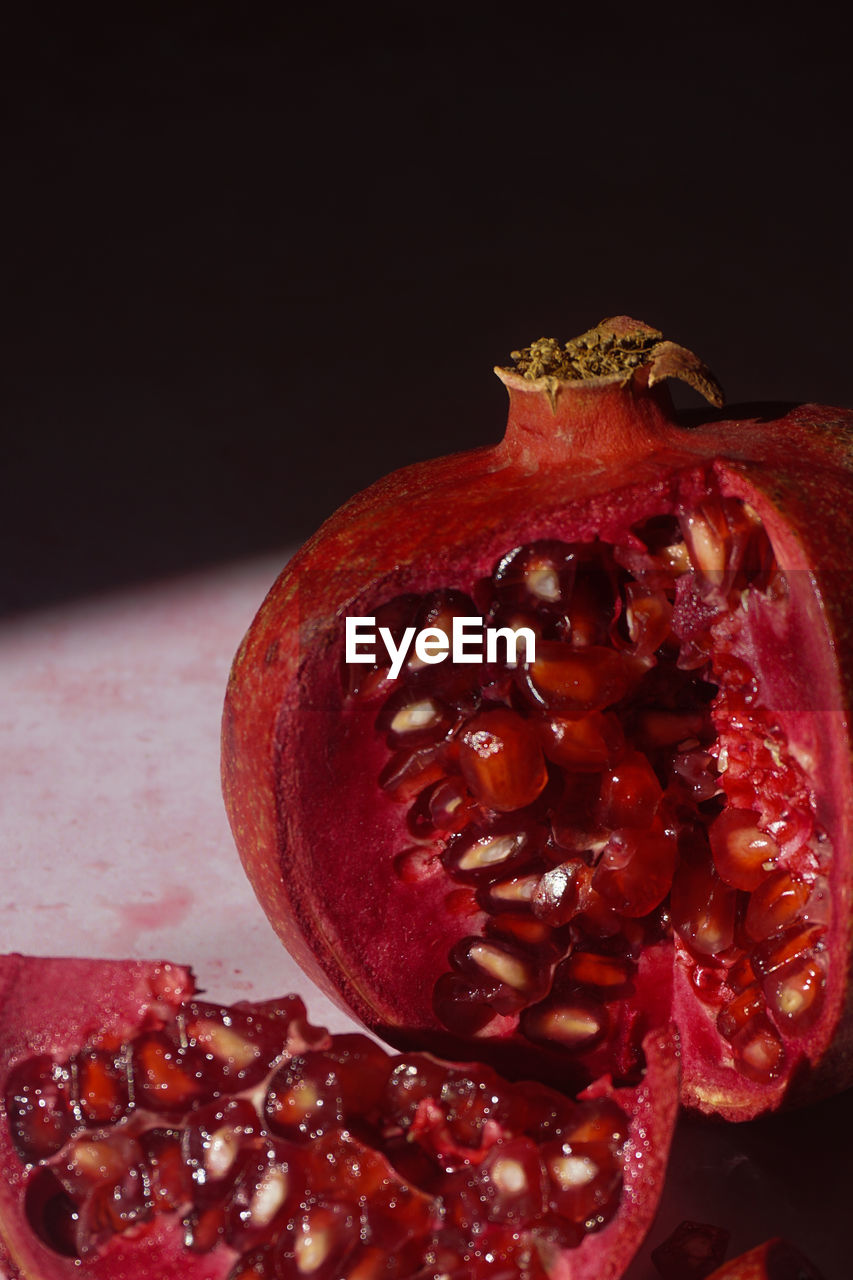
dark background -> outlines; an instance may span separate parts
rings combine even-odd
[[[87,22],[74,5],[3,40],[4,298],[6,309],[2,607],[16,611],[298,542],[357,487],[410,460],[495,439],[502,432],[506,395],[490,372],[513,348],[545,333],[565,339],[612,313],[634,313],[700,353],[718,373],[731,399],[811,399],[853,404],[849,341],[850,225],[850,74],[848,41],[826,19],[783,19],[775,8],[693,14],[652,6],[598,9],[405,6],[296,14],[209,4],[116,8],[112,18]]]

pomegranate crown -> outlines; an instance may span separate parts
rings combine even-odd
[[[723,393],[714,375],[698,357],[680,345],[664,339],[660,331],[627,316],[618,316],[603,320],[595,327],[563,344],[552,338],[541,338],[528,346],[510,353],[516,368],[497,368],[496,372],[507,385],[536,383],[552,397],[558,385],[573,382],[626,383],[642,371],[646,385],[651,386],[668,378],[678,378],[692,387],[713,405],[719,408],[723,403]]]

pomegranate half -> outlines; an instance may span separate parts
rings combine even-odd
[[[0,1274],[27,1280],[419,1280],[617,1280],[641,1241],[657,1205],[677,1104],[677,1059],[671,1034],[653,1034],[646,1043],[647,1075],[637,1088],[615,1089],[605,1079],[575,1102],[542,1085],[506,1083],[487,1067],[452,1065],[418,1053],[393,1056],[363,1035],[331,1035],[309,1024],[299,998],[225,1008],[197,998],[189,970],[167,962],[54,960],[0,956]]]
[[[681,377],[721,404],[714,378],[696,358],[644,325],[621,316],[562,346],[546,338],[515,354],[516,368],[497,371],[510,393],[509,421],[501,444],[406,468],[376,483],[340,509],[289,563],[262,605],[234,662],[223,715],[223,786],[236,843],[258,897],[281,938],[313,979],[393,1044],[491,1060],[511,1075],[532,1074],[573,1089],[606,1070],[629,1082],[640,1070],[642,1036],[674,1017],[682,1038],[684,1100],[734,1119],[751,1117],[803,1089],[829,1091],[853,1080],[849,1007],[850,919],[853,458],[850,412],[808,404],[776,416],[760,409],[687,428],[676,421],[663,379]],[[493,634],[494,647],[451,649],[455,626],[463,637]],[[365,643],[346,650],[348,622]]]

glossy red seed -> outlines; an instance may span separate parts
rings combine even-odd
[[[127,1078],[123,1063],[110,1050],[90,1049],[79,1053],[73,1063],[73,1091],[77,1110],[82,1122],[91,1125],[115,1123],[126,1111],[129,1105]]]
[[[394,691],[386,700],[376,720],[376,728],[385,735],[388,746],[393,750],[408,749],[437,744],[446,737],[454,722],[454,714],[437,695],[406,687]]]
[[[184,1155],[183,1136],[180,1130],[154,1128],[143,1131],[139,1136],[143,1165],[148,1184],[148,1194],[154,1212],[172,1212],[185,1206],[191,1198],[193,1189],[191,1172]]]
[[[732,1040],[732,1047],[737,1065],[742,1072],[750,1078],[760,1083],[766,1083],[778,1077],[783,1068],[785,1055],[781,1037],[765,1015],[759,1013],[748,1022]]]
[[[483,910],[493,914],[509,911],[517,913],[523,910],[530,911],[532,907],[543,872],[542,868],[508,877],[480,887],[476,894],[476,900]]]
[[[717,1026],[720,1034],[731,1041],[755,1015],[764,1011],[766,1007],[764,994],[758,983],[753,983],[726,1004],[720,1011],[717,1018]]]
[[[561,972],[569,982],[593,988],[602,1000],[619,999],[628,992],[636,967],[629,959],[619,956],[606,955],[576,949],[560,966]]]
[[[422,747],[399,750],[388,760],[378,777],[379,786],[396,801],[407,802],[419,795],[424,789],[446,777],[447,765],[444,756],[444,744],[440,743]]]
[[[747,953],[743,953],[734,960],[726,974],[726,981],[736,992],[741,991],[755,982],[756,978],[750,957]]]
[[[486,922],[486,936],[509,941],[534,952],[545,953],[556,952],[552,942],[552,930],[548,925],[528,914],[509,912],[500,912]]]
[[[794,922],[803,910],[810,895],[810,885],[783,868],[769,874],[751,895],[745,918],[745,929],[754,941],[762,941]]]
[[[613,832],[593,875],[592,886],[608,906],[622,915],[631,918],[639,918],[647,915],[662,902],[671,888],[677,861],[677,843],[673,833],[661,829],[649,831],[628,829]]]
[[[579,862],[565,862],[548,870],[540,877],[532,899],[532,907],[534,915],[548,924],[557,927],[569,923],[588,902],[592,869]]]
[[[720,877],[730,886],[749,891],[756,890],[773,866],[778,855],[778,846],[772,836],[760,830],[758,826],[759,815],[753,811],[731,808],[726,808],[712,823],[708,832],[715,865]]]
[[[342,1092],[333,1061],[322,1051],[310,1050],[285,1062],[275,1073],[266,1092],[264,1107],[264,1114],[271,1131],[282,1137],[297,1140],[315,1137],[343,1124],[344,1117]]]
[[[500,813],[513,812],[534,802],[546,785],[548,777],[536,728],[517,713],[506,708],[481,712],[467,723],[461,734],[459,754],[459,767],[471,793],[482,805]]]
[[[412,1123],[422,1102],[439,1098],[445,1082],[445,1070],[440,1064],[421,1054],[407,1054],[392,1059],[392,1067],[383,1092],[382,1113],[389,1122],[407,1129]]]
[[[496,566],[492,576],[492,587],[496,598],[504,604],[557,609],[568,604],[574,582],[576,555],[571,545],[554,540],[543,540],[515,548],[506,554]]]
[[[765,978],[780,968],[796,960],[809,956],[824,933],[824,927],[818,924],[796,923],[758,944],[752,952],[752,965],[759,978]]]
[[[421,883],[433,877],[442,869],[438,851],[433,846],[414,846],[402,850],[393,860],[394,875],[402,882],[408,884],[416,884]]]
[[[507,871],[525,861],[531,856],[533,841],[531,832],[524,828],[506,827],[502,823],[491,827],[470,827],[458,837],[450,842],[441,857],[442,864],[453,878],[467,883],[478,883],[504,877]]]
[[[670,903],[673,927],[692,950],[704,956],[718,955],[732,946],[736,921],[737,893],[721,881],[713,867],[701,861],[692,862],[682,859],[675,872]]]
[[[769,1010],[780,1027],[788,1033],[801,1034],[814,1025],[822,1009],[826,982],[826,973],[823,965],[818,958],[806,956],[775,971],[764,979],[763,986]]]
[[[24,1161],[37,1161],[46,1159],[60,1150],[79,1126],[70,1106],[68,1073],[47,1055],[38,1055],[14,1066],[8,1076],[4,1092],[5,1107],[13,1143]]]
[[[545,641],[537,646],[535,661],[524,666],[523,685],[534,705],[544,707],[548,712],[570,718],[579,718],[613,705],[627,693],[631,683],[631,674],[625,660],[613,650],[598,645],[576,650],[565,643]]]
[[[36,1170],[27,1183],[24,1201],[24,1214],[29,1225],[38,1239],[55,1253],[65,1257],[78,1258],[77,1229],[79,1221],[78,1207],[49,1166],[42,1166]]]
[[[291,1276],[313,1280],[339,1280],[344,1275],[347,1258],[356,1248],[359,1238],[359,1220],[357,1210],[345,1202],[315,1204],[296,1218],[293,1231],[281,1237],[276,1252],[277,1274],[283,1278]]]
[[[663,794],[661,785],[646,756],[641,752],[627,751],[618,763],[603,773],[597,815],[600,821],[608,827],[648,827],[652,822]]]
[[[484,1217],[491,1222],[527,1224],[537,1219],[543,1211],[543,1171],[538,1148],[529,1138],[501,1138],[493,1144],[473,1176],[483,1207]]]
[[[472,1035],[485,1026],[495,1017],[495,1012],[488,1000],[499,990],[496,983],[485,984],[455,973],[445,973],[438,978],[434,986],[432,1003],[434,1012],[441,1023],[449,1030],[462,1035]]]
[[[581,718],[573,719],[552,715],[540,723],[539,730],[544,752],[549,761],[575,772],[598,772],[615,762],[624,751],[625,739],[621,724],[614,713],[593,712]]]
[[[451,965],[461,973],[481,982],[499,984],[489,999],[492,1008],[499,1012],[511,1012],[525,1004],[540,998],[547,986],[547,972],[540,960],[512,942],[474,936],[463,939],[452,948],[450,955]]]
[[[238,1091],[258,1084],[266,1075],[280,1054],[281,1046],[279,1027],[261,1014],[194,1001],[182,1012],[179,1023],[185,1043],[203,1059],[205,1079],[219,1090]]]
[[[668,640],[671,631],[672,605],[662,590],[653,591],[639,583],[629,582],[625,586],[626,602],[626,619],[632,654],[644,658],[649,657]]]
[[[542,1158],[547,1178],[547,1198],[553,1210],[573,1222],[582,1223],[599,1214],[612,1215],[621,1186],[622,1176],[622,1163],[607,1143],[564,1141],[545,1144],[542,1150]]]
[[[546,1044],[556,1044],[576,1052],[584,1052],[594,1047],[604,1039],[609,1025],[608,1014],[600,1001],[590,994],[579,991],[551,997],[522,1011],[520,1022],[521,1031],[530,1040]]]

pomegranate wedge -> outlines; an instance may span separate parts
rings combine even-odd
[[[774,417],[760,409],[689,428],[677,424],[662,379],[681,376],[719,405],[719,389],[699,360],[646,326],[622,316],[563,346],[545,339],[514,355],[516,368],[498,370],[511,395],[507,435],[497,446],[414,466],[381,481],[340,509],[291,561],[264,602],[234,662],[224,713],[223,770],[226,800],[238,849],[261,902],[286,945],[315,980],[395,1045],[489,1059],[511,1074],[531,1073],[574,1088],[606,1071],[627,1082],[637,1077],[644,1032],[675,1018],[682,1036],[685,1102],[737,1120],[776,1107],[790,1094],[834,1090],[853,1081],[849,1007],[850,921],[853,486],[850,412],[810,404]]]
[[[677,1107],[677,1056],[672,1034],[654,1034],[645,1044],[649,1070],[637,1088],[618,1089],[601,1080],[576,1101],[538,1084],[511,1084],[480,1064],[453,1065],[416,1052],[394,1056],[361,1034],[332,1035],[308,1023],[299,998],[225,1008],[197,998],[189,970],[167,962],[48,960],[0,956],[0,1259],[19,1280],[95,1277],[105,1280],[435,1280],[449,1276],[467,1280],[616,1280],[634,1254],[655,1212]]]

